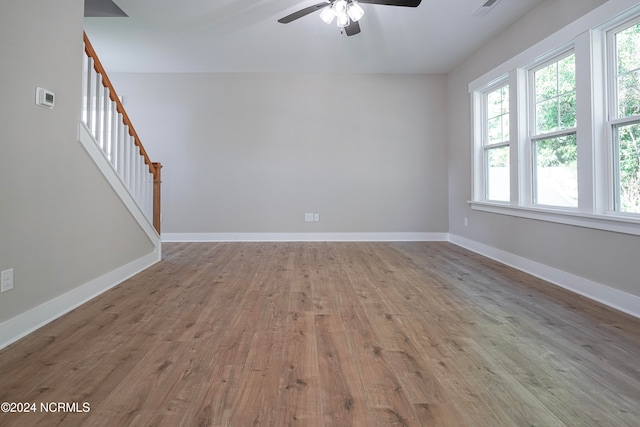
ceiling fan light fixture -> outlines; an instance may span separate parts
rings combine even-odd
[[[364,14],[364,10],[363,9],[356,1],[353,1],[349,3],[347,11],[349,16],[352,21],[356,22],[361,19]]]
[[[330,7],[325,7],[320,14],[320,18],[327,24],[330,24],[336,16],[332,8]]]
[[[350,22],[349,17],[346,13],[337,16],[337,25],[339,28],[343,28],[348,26]]]
[[[336,15],[345,14],[347,9],[348,4],[347,0],[335,0],[333,4],[333,8]]]
[[[320,3],[305,7],[278,20],[279,23],[286,24],[315,12],[320,12],[320,17],[325,23],[330,24],[336,17],[337,25],[341,30],[341,34],[352,36],[361,33],[359,21],[364,15],[364,9],[360,6],[360,2],[372,4],[393,6],[416,7],[420,5],[422,0],[324,0]],[[482,0],[488,3],[494,4],[501,0]]]
[[[339,16],[345,14],[346,16],[347,6],[347,1],[345,0],[336,0],[333,4],[333,9],[336,16]]]

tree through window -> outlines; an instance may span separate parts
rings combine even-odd
[[[509,201],[510,195],[509,144],[510,140],[509,129],[510,125],[509,118],[509,86],[505,85],[485,93],[486,126],[484,139],[485,175],[485,199],[496,201]]]
[[[533,88],[531,108],[533,116],[531,142],[533,165],[533,202],[537,204],[570,207],[578,207],[576,116],[576,101],[575,54],[569,54],[549,64],[544,65],[532,71]]]
[[[614,37],[615,65],[615,79],[611,83],[615,86],[612,90],[615,100],[611,109],[614,114],[612,127],[613,139],[614,203],[614,209],[621,212],[640,213],[640,22],[613,33]]]

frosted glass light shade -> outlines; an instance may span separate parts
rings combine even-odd
[[[337,26],[341,28],[347,27],[349,24],[349,16],[346,14],[342,14],[337,16]]]
[[[335,14],[331,7],[326,7],[321,11],[320,16],[320,17],[325,23],[330,24],[333,20],[335,16]]]
[[[336,16],[339,16],[343,14],[346,14],[347,5],[347,1],[345,0],[338,0],[334,2],[333,7],[334,12]]]
[[[348,9],[348,14],[352,21],[356,22],[357,21],[362,18],[364,14],[364,10],[362,8],[356,1],[353,1],[349,4]]]

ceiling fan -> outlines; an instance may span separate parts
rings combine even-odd
[[[111,0],[84,0],[84,17],[128,17],[128,15],[116,4]]]
[[[328,24],[332,22],[335,17],[337,20],[337,26],[348,36],[352,36],[361,32],[359,22],[365,11],[357,3],[364,3],[393,6],[416,7],[421,3],[421,0],[327,0],[325,1],[299,10],[278,20],[281,23],[286,24],[312,13],[321,10],[320,16],[322,20]]]

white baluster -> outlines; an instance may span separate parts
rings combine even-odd
[[[135,183],[137,180],[137,148],[135,145],[133,136],[129,137],[130,157],[130,177],[128,187],[135,199],[137,196],[135,190]]]
[[[131,136],[127,135],[126,141],[126,145],[127,157],[128,161],[126,166],[127,174],[127,179],[125,182],[127,188],[133,196],[131,188],[131,184],[133,177],[134,171],[133,164],[134,160],[133,151],[131,144]]]
[[[145,179],[144,178],[145,189],[145,215],[150,222],[152,222],[149,209],[150,205],[151,192],[150,183],[150,178],[149,165],[145,164],[144,168],[145,174],[144,173]]]
[[[141,184],[142,178],[141,157],[138,152],[136,164],[137,165],[136,172],[136,177],[137,179],[135,183],[136,193],[136,200],[139,206],[142,207],[142,205],[141,201],[143,196]]]
[[[118,126],[117,135],[117,157],[118,159],[116,169],[121,179],[123,178],[124,149],[124,134],[125,126],[124,126],[122,114],[118,113],[117,116],[117,128]]]
[[[108,159],[111,160],[111,156],[109,140],[109,134],[111,125],[110,120],[110,104],[109,89],[103,86],[102,95],[102,147],[103,151]]]
[[[138,155],[136,147],[133,145],[132,146],[132,179],[130,183],[130,190],[137,203],[138,200],[138,193],[136,185],[138,181]],[[132,137],[132,145],[133,144],[133,139]]]
[[[144,213],[144,200],[146,196],[145,193],[144,182],[145,178],[144,167],[145,166],[144,162],[144,158],[141,156],[139,156],[139,170],[140,172],[138,185],[139,189],[139,200],[138,202],[140,206]]]
[[[147,217],[150,223],[153,223],[153,175],[150,171],[147,174]]]
[[[146,180],[145,168],[146,166],[144,161],[144,157],[140,156],[140,176],[139,180],[140,192],[140,205],[144,212],[144,208],[145,204],[144,202],[146,197],[145,190],[145,178]]]
[[[143,188],[142,183],[144,179],[143,171],[144,161],[143,157],[141,156],[140,151],[138,151],[137,172],[137,180],[136,184],[137,194],[137,199],[139,206],[143,206],[142,199],[143,201]]]
[[[143,196],[142,203],[143,203],[142,207],[144,215],[148,218],[148,211],[147,207],[148,203],[148,185],[147,187],[148,179],[148,169],[147,164],[143,162],[144,163],[143,176],[142,184],[143,186]]]
[[[123,139],[122,143],[123,149],[123,160],[121,176],[124,184],[128,189],[128,181],[130,174],[129,166],[130,162],[130,149],[128,144],[129,142],[129,129],[128,125],[123,125]]]
[[[109,113],[109,118],[110,122],[109,131],[109,144],[110,160],[115,169],[115,166],[117,161],[116,156],[116,146],[115,139],[117,128],[117,115],[115,109],[115,104],[110,99],[109,106],[110,104]]]
[[[88,66],[90,60],[87,55],[83,55],[82,72],[82,122],[86,124],[88,123],[87,98]]]
[[[94,137],[98,143],[98,146],[102,148],[102,144],[100,140],[101,133],[102,117],[102,92],[103,94],[102,85],[102,77],[100,74],[96,74],[95,89],[95,101],[94,105],[95,111],[95,121],[93,129],[93,133]]]
[[[87,78],[87,101],[86,105],[87,111],[87,126],[91,133],[93,133],[95,123],[94,108],[94,104],[95,80],[97,76],[93,67],[94,61],[93,59],[89,59],[88,67],[89,66]]]
[[[86,85],[84,89],[86,93],[86,97],[84,107],[83,107],[86,111],[86,124],[88,129],[91,130],[93,125],[92,108],[93,79],[95,78],[95,73],[93,68],[94,64],[94,60],[92,58],[88,58],[87,65],[87,69],[85,69],[86,77]]]
[[[110,128],[110,134],[109,141],[112,167],[113,166],[116,171],[117,169],[117,155],[118,149],[117,145],[118,127],[118,116],[116,108],[117,108],[116,104],[112,101],[110,103],[110,119],[111,123]]]

